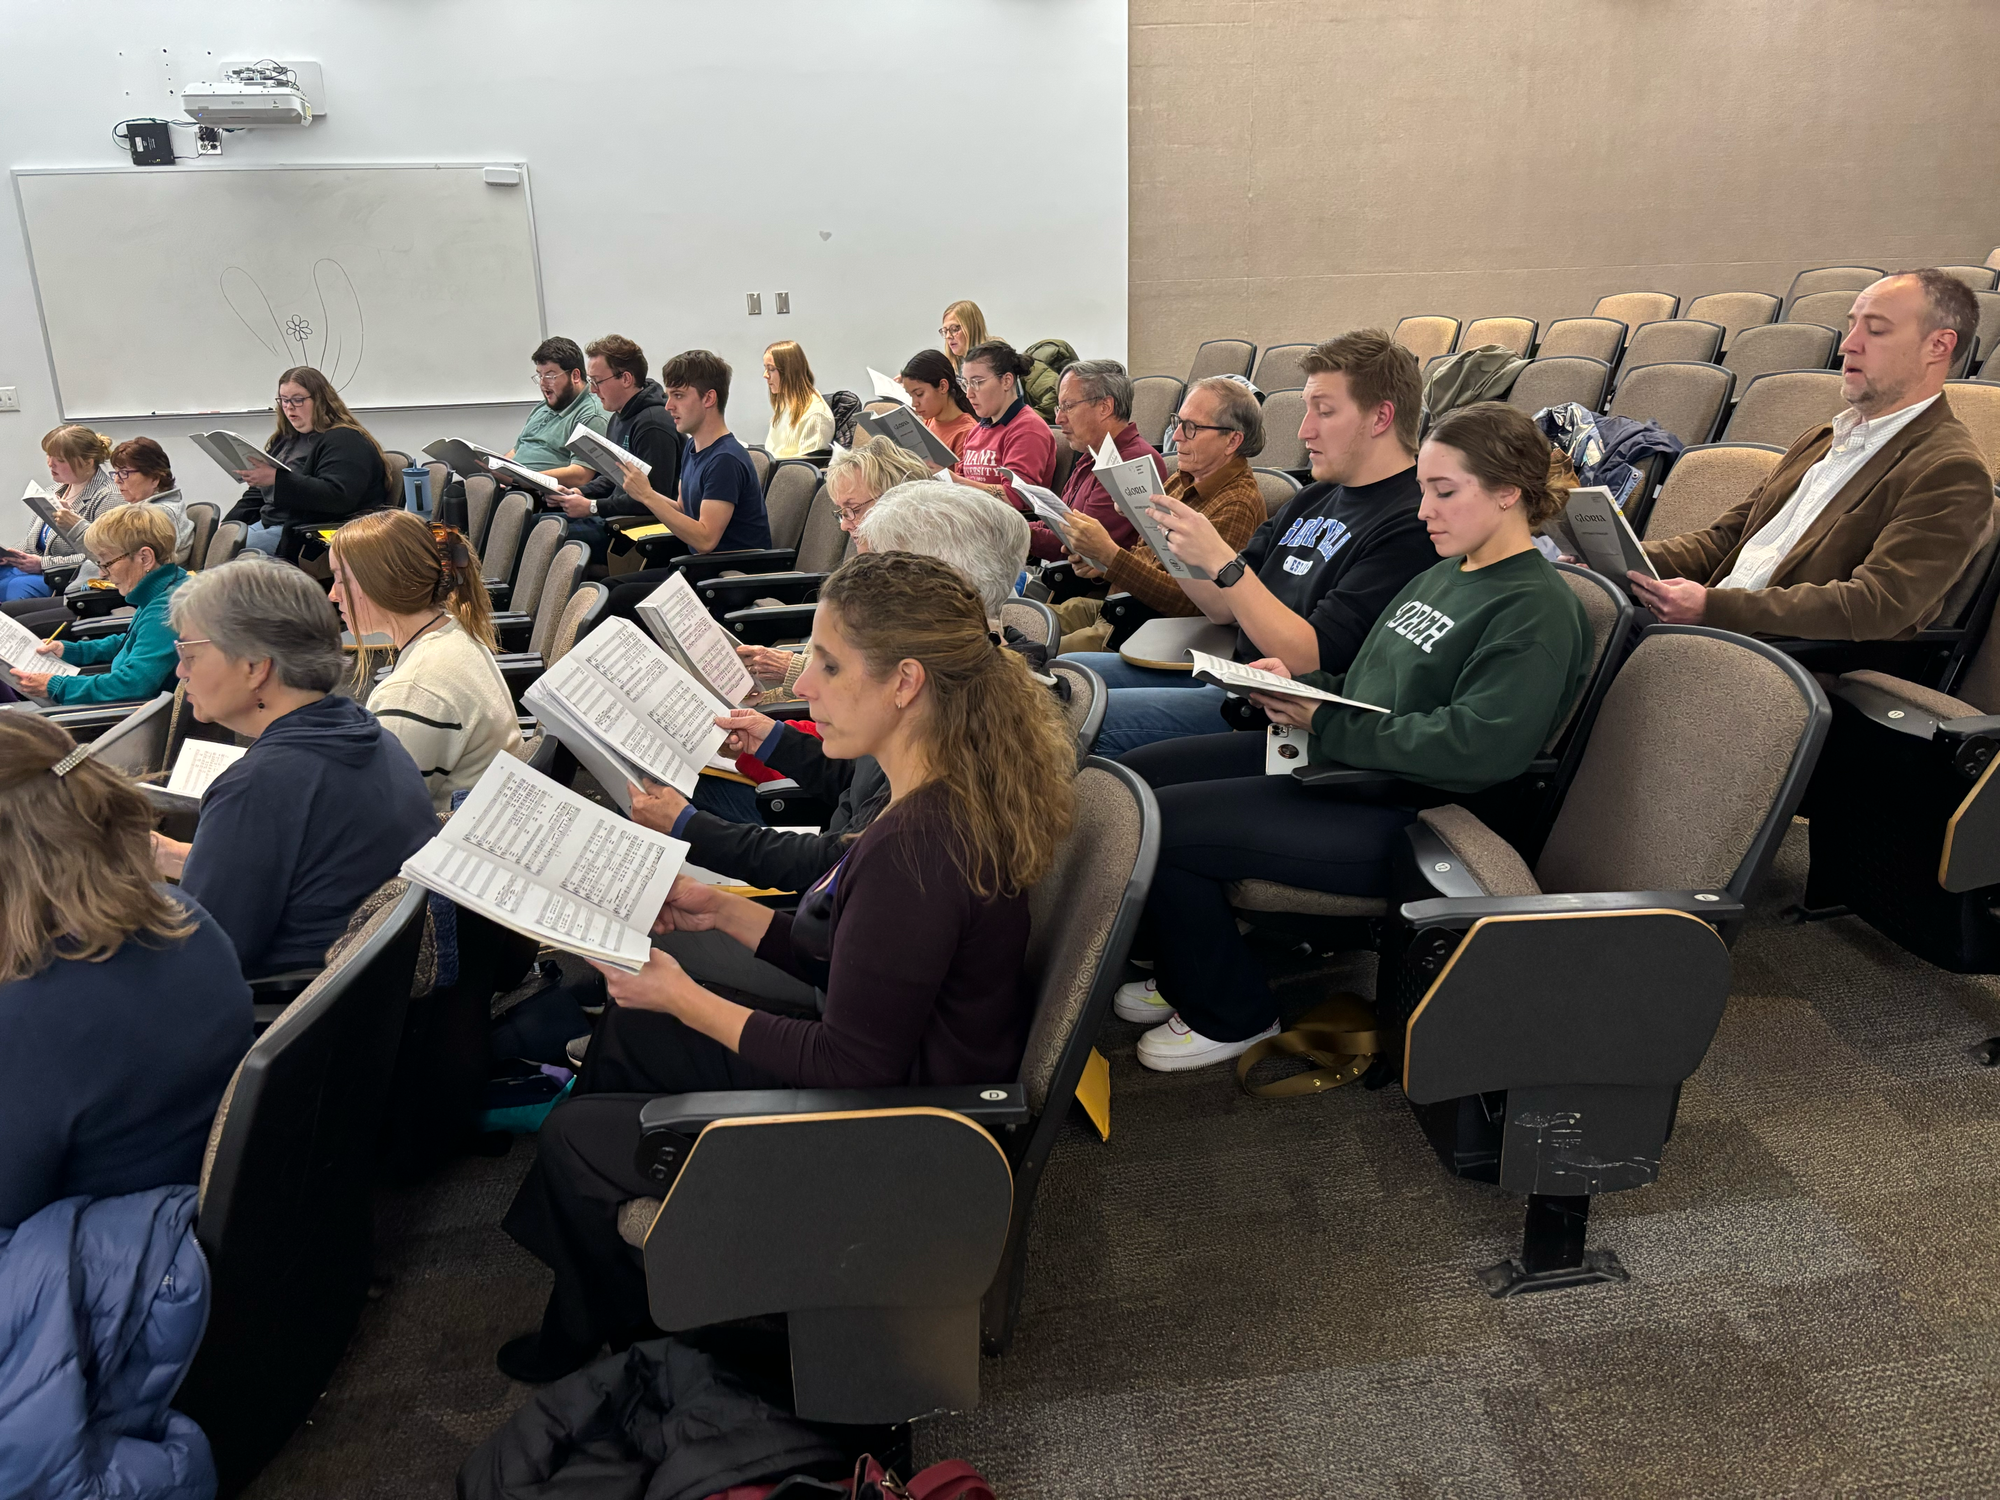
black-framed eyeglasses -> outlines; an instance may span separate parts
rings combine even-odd
[[[1198,431],[1237,432],[1237,428],[1213,424],[1205,424],[1182,418],[1177,418],[1172,426],[1176,437],[1183,439]]]
[[[297,409],[302,408],[309,404],[312,398],[308,396],[288,397],[280,395],[277,399],[279,407],[286,409]]]
[[[112,472],[115,479],[123,480],[143,472],[134,468],[113,468]]]

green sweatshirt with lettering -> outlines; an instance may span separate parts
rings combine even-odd
[[[1593,665],[1593,637],[1583,606],[1549,560],[1533,549],[1469,572],[1458,558],[1446,558],[1412,580],[1380,615],[1345,674],[1308,673],[1299,680],[1390,711],[1387,715],[1328,703],[1313,716],[1309,759],[1393,772],[1402,778],[1449,791],[1472,792],[1522,774],[1562,720]]]

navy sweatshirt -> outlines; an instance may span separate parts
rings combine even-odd
[[[355,909],[437,831],[438,825],[422,775],[401,744],[353,699],[329,695],[277,719],[239,760],[215,780],[203,798],[199,826],[183,870],[182,889],[206,906],[234,942],[246,977],[323,965],[325,951],[343,933]]]
[[[0,1163],[0,1229],[13,1228],[48,1204],[70,1196],[102,1198],[197,1181],[212,1121],[232,1072],[252,1044],[252,1000],[227,937],[214,919],[182,894],[180,903],[198,924],[195,933],[176,943],[129,940],[103,963],[60,959],[30,977],[0,984]]]

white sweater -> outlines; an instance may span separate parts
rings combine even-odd
[[[765,447],[774,460],[797,457],[831,448],[835,427],[834,417],[824,398],[815,392],[808,407],[795,425],[781,414],[773,414],[765,441]]]
[[[366,705],[409,752],[423,776],[437,812],[448,812],[453,793],[472,788],[498,753],[518,754],[522,745],[514,702],[490,652],[449,617],[444,624],[414,640],[399,656],[391,673],[375,687]]]

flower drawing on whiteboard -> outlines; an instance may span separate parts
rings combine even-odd
[[[277,302],[252,273],[235,264],[224,268],[219,279],[221,294],[251,337],[284,367],[307,364],[321,371],[336,389],[344,389],[359,370],[365,349],[365,324],[359,297],[346,270],[335,259],[321,258],[312,265],[309,289],[282,289]]]

